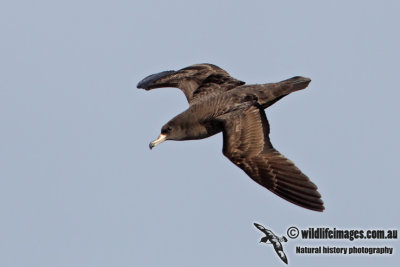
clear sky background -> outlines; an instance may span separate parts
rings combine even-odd
[[[168,1],[2,1],[0,8],[0,267],[49,266],[284,266],[269,245],[258,244],[262,234],[252,224],[258,222],[280,235],[286,235],[287,228],[293,225],[303,228],[322,226],[350,229],[400,229],[399,200],[399,121],[400,3],[395,1]],[[148,92],[136,89],[137,82],[149,74],[204,62],[217,64],[233,76],[250,84],[278,81],[298,75],[310,77],[313,81],[308,88],[284,98],[266,111],[270,122],[272,143],[318,185],[326,207],[323,213],[309,211],[286,202],[255,183],[222,155],[222,134],[201,141],[167,142],[150,151],[147,144],[157,137],[163,124],[188,107],[182,91],[169,88]],[[393,266],[399,262],[400,241],[303,241],[296,239],[283,244],[291,266]],[[296,245],[363,246],[389,246],[395,248],[395,255],[327,256],[300,256],[295,254]]]

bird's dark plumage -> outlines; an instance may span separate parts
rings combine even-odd
[[[280,258],[281,260],[287,264],[288,264],[288,260],[283,250],[283,246],[282,246],[281,242],[287,242],[287,240],[285,236],[279,238],[279,237],[274,234],[271,230],[267,229],[261,225],[257,223],[254,223],[255,227],[264,233],[266,235],[260,241],[260,242],[272,244],[277,254]]]
[[[263,110],[292,92],[306,88],[311,80],[303,77],[297,76],[280,82],[257,85],[246,85],[241,81],[230,76],[226,71],[212,64],[196,64],[177,71],[166,71],[146,77],[136,87],[148,90],[163,87],[176,87],[183,91],[189,103],[189,108],[171,120],[162,127],[160,137],[149,144],[151,148],[166,140],[192,140],[205,138],[223,131],[223,154],[255,181],[279,196],[295,204],[308,209],[319,211],[324,209],[323,203],[315,185],[295,165],[272,147],[269,137],[270,131],[268,121]]]

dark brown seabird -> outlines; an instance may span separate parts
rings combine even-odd
[[[257,223],[254,223],[255,227],[261,231],[265,234],[265,237],[261,238],[260,243],[272,244],[277,254],[281,260],[287,264],[288,264],[288,260],[286,255],[283,250],[283,247],[281,242],[287,242],[287,238],[285,236],[279,237],[272,232],[272,231]]]
[[[175,117],[162,127],[160,136],[150,144],[150,149],[167,140],[193,140],[206,138],[223,131],[223,154],[255,181],[277,195],[295,204],[308,209],[318,211],[324,211],[323,202],[315,184],[290,161],[272,147],[269,137],[270,128],[264,109],[270,106],[285,96],[295,91],[306,88],[311,81],[309,78],[297,76],[277,83],[247,85],[243,82],[232,77],[224,70],[217,66],[210,64],[196,64],[177,71],[166,71],[148,76],[138,83],[137,87],[148,90],[164,87],[175,87],[183,91],[189,103],[189,108]]]

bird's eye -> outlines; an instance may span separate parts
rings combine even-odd
[[[162,131],[163,134],[169,133],[172,129],[169,125],[168,127],[163,128]]]

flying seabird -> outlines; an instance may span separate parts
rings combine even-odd
[[[283,246],[282,246],[281,242],[287,242],[287,238],[285,236],[279,237],[276,235],[270,230],[257,223],[254,223],[255,226],[266,235],[265,237],[261,238],[260,243],[262,242],[267,244],[271,244],[273,245],[276,252],[282,261],[288,264],[288,261],[286,255],[283,250]],[[269,242],[269,243],[266,242],[270,241]]]
[[[289,160],[276,150],[272,145],[269,138],[270,128],[264,109],[270,106],[285,96],[295,91],[306,88],[311,81],[309,78],[297,76],[277,83],[247,85],[243,82],[232,77],[224,70],[214,64],[196,64],[177,71],[166,71],[151,75],[138,82],[137,88],[148,90],[164,87],[175,87],[183,91],[189,104],[189,108],[172,119],[161,128],[161,133],[158,138],[150,143],[150,149],[167,140],[194,140],[206,138],[221,132],[223,133],[223,154],[255,181],[272,192],[288,201],[300,206],[311,210],[320,211],[324,210],[323,202],[315,184],[305,175]]]

